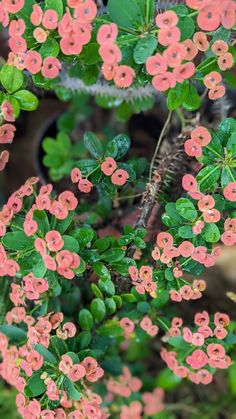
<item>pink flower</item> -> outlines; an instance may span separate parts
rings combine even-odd
[[[171,234],[167,232],[159,232],[156,238],[156,242],[158,246],[158,247],[163,248],[168,247],[166,246],[171,247],[173,244],[173,238]]]
[[[163,56],[168,64],[168,66],[173,68],[180,65],[183,59],[185,59],[186,53],[186,49],[184,45],[178,42],[170,46],[164,51]]]
[[[42,19],[42,24],[46,29],[53,30],[57,28],[58,22],[58,15],[56,11],[51,9],[49,9],[44,12],[44,15]]]
[[[103,173],[107,176],[111,176],[116,169],[117,167],[117,165],[114,159],[110,157],[107,157],[105,161],[101,164],[101,169]]]
[[[177,82],[181,83],[185,80],[189,79],[190,78],[194,75],[195,71],[195,66],[193,63],[189,62],[188,62],[184,64],[181,64],[178,66],[174,68],[173,73],[177,81]]]
[[[47,233],[45,237],[48,249],[51,251],[56,252],[60,250],[61,250],[64,245],[64,242],[62,238],[60,233],[58,231],[52,230]]]
[[[157,15],[155,19],[156,25],[160,28],[172,28],[176,26],[179,20],[177,14],[173,11],[169,10],[165,12],[158,14]]]
[[[68,211],[66,207],[59,202],[55,200],[51,205],[50,210],[49,208],[50,213],[54,215],[58,220],[62,220],[66,219],[68,215]]]
[[[201,8],[199,13],[197,17],[197,22],[199,27],[203,30],[208,31],[212,31],[216,30],[219,26],[221,21],[220,15],[215,6],[214,4],[208,3],[203,7]]]
[[[205,352],[204,352],[200,349],[196,349],[191,355],[186,357],[186,363],[196,370],[201,368],[205,366],[208,362],[208,357]]]
[[[171,300],[176,302],[180,302],[182,301],[182,297],[179,292],[175,291],[176,290],[171,290],[170,293],[170,298]]]
[[[57,77],[61,69],[61,65],[60,61],[56,58],[52,57],[48,57],[44,59],[42,69],[42,75],[47,78],[53,79]]]
[[[200,145],[191,139],[190,139],[185,142],[184,146],[186,154],[192,157],[200,157],[202,154],[202,149]]]
[[[30,16],[30,20],[33,25],[36,26],[40,25],[42,21],[43,16],[43,12],[41,8],[38,4],[34,4],[33,7],[33,11]]]
[[[225,327],[229,325],[230,321],[230,319],[228,315],[224,313],[221,313],[217,312],[214,317],[214,322],[217,327]]]
[[[33,32],[33,36],[38,43],[42,44],[46,42],[48,34],[47,33],[43,28],[37,27]]]
[[[79,169],[75,167],[71,172],[71,180],[73,183],[77,183],[82,179],[82,175],[80,170]]]
[[[153,87],[158,91],[162,92],[165,91],[169,90],[171,88],[175,87],[176,83],[176,80],[174,75],[170,72],[165,72],[161,74],[157,74],[157,75],[153,77],[152,82]]]
[[[71,368],[67,375],[69,379],[73,382],[77,382],[78,381],[86,375],[86,371],[82,364],[74,364]]]
[[[14,111],[13,107],[8,100],[4,100],[1,105],[1,110],[4,120],[8,122],[15,122]]]
[[[81,179],[78,184],[78,189],[82,192],[87,193],[91,192],[93,185],[88,179]]]
[[[166,72],[168,67],[167,64],[167,63],[161,54],[158,53],[153,56],[149,57],[146,62],[146,69],[148,73],[149,74],[153,76],[157,75],[158,74],[164,73]]]
[[[102,69],[102,73],[105,79],[109,81],[113,80],[114,77],[119,64],[115,63],[112,64],[104,62],[101,69]]]
[[[183,241],[179,246],[178,248],[181,255],[181,256],[186,257],[187,257],[187,258],[191,256],[194,250],[194,246],[191,242],[187,241]]]
[[[226,91],[225,86],[221,85],[219,85],[215,87],[210,89],[208,95],[209,99],[214,100],[220,99],[220,98],[224,96]]]
[[[211,383],[213,379],[213,375],[207,370],[206,369],[202,369],[197,372],[197,378],[201,384],[207,385]]]
[[[24,231],[27,236],[31,236],[35,234],[36,233],[38,229],[38,225],[36,221],[29,219],[30,220],[25,220],[24,225]]]
[[[74,194],[70,191],[65,191],[61,193],[58,198],[59,203],[61,203],[68,211],[72,211],[75,210],[78,204],[78,201]]]
[[[83,3],[76,1],[77,4],[76,5],[74,14],[76,19],[77,17],[79,21],[84,22],[92,22],[96,16],[97,12],[97,8],[96,3],[92,0],[85,0]],[[75,3],[75,0],[68,0],[68,4],[71,8],[70,4]]]
[[[211,139],[211,135],[209,131],[205,128],[200,126],[196,128],[191,132],[191,139],[202,147],[205,146],[206,146],[210,143]]]
[[[115,42],[116,39],[118,34],[118,28],[116,24],[114,23],[110,23],[112,24],[104,24],[99,28],[97,36],[97,41],[99,45],[102,45],[107,42]]]
[[[164,46],[168,46],[176,44],[178,42],[179,42],[181,35],[180,29],[177,27],[172,27],[170,28],[164,28],[159,30],[158,33],[158,38],[159,44],[163,45]]]
[[[223,192],[224,196],[227,200],[232,202],[236,202],[236,182],[230,182],[225,188]]]
[[[71,267],[71,266],[73,263],[73,255],[70,251],[66,250],[61,250],[56,256],[56,260],[59,266],[65,268]]]
[[[7,123],[0,126],[0,144],[7,144],[11,143],[14,137],[14,132],[15,134],[16,129],[14,125],[10,124]]]
[[[209,42],[208,42],[206,34],[202,32],[195,32],[195,33],[193,37],[193,41],[196,46],[197,47],[199,51],[203,51],[203,52],[209,49]]]
[[[132,67],[125,65],[120,65],[122,66],[118,66],[115,71],[114,82],[118,88],[126,88],[130,86],[133,82],[133,80],[135,76],[135,72]]]
[[[205,340],[203,335],[200,333],[193,333],[192,337],[192,341],[191,343],[196,346],[201,346],[203,345]]]
[[[82,44],[78,38],[74,35],[68,35],[70,36],[63,37],[60,41],[60,47],[62,52],[66,55],[78,55],[81,53],[82,49]]]
[[[185,191],[189,191],[193,192],[197,191],[197,182],[194,176],[187,174],[188,175],[184,175],[182,179],[182,185]]]
[[[37,74],[41,70],[42,62],[42,58],[40,54],[36,51],[29,50],[28,52],[27,50],[25,61],[25,66],[28,71],[32,74]]]
[[[23,7],[25,2],[25,0],[2,0],[2,3],[5,8],[7,11],[8,12],[12,14],[18,13]]]
[[[185,46],[186,52],[185,59],[188,60],[193,60],[198,53],[198,49],[196,45],[192,40],[188,39],[184,41],[181,43]]]
[[[70,371],[73,365],[73,362],[69,355],[62,355],[60,362],[58,367],[61,372],[63,372],[63,374],[68,374]]]
[[[194,319],[194,323],[198,326],[208,326],[209,322],[209,316],[207,312],[205,311],[204,310],[201,314],[200,312],[195,315]]]
[[[8,163],[9,159],[9,152],[7,150],[3,150],[0,154],[0,171],[4,170],[7,163]]]
[[[67,333],[67,337],[70,338],[74,337],[76,334],[76,327],[72,322],[68,322],[64,324],[62,328],[62,331]]]
[[[231,53],[227,52],[219,57],[217,61],[220,69],[223,71],[225,71],[230,68],[233,67],[234,63],[234,59]]]
[[[228,45],[225,41],[221,40],[217,40],[212,44],[211,48],[214,53],[218,56],[224,55],[228,50]]]
[[[122,169],[117,169],[113,174],[111,178],[111,180],[113,184],[118,186],[122,186],[126,183],[129,176],[128,172]]]
[[[110,64],[121,62],[122,56],[121,52],[118,46],[112,42],[108,42],[110,43],[106,43],[100,46],[99,51],[99,53],[103,61]]]
[[[125,317],[121,319],[120,322],[121,327],[123,328],[126,334],[129,334],[133,332],[135,328],[135,326],[134,322],[127,317]]]
[[[205,86],[210,89],[215,87],[222,81],[222,77],[220,73],[215,71],[212,71],[204,77],[203,81]]]

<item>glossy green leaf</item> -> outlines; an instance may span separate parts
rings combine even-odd
[[[96,137],[94,133],[90,132],[86,132],[84,135],[84,143],[86,148],[93,157],[98,158],[102,157],[103,153],[103,147],[100,140]]]
[[[0,72],[0,80],[3,86],[9,93],[13,93],[20,89],[24,81],[23,72],[17,69],[16,67],[5,64],[2,68]]]
[[[100,322],[103,320],[106,315],[106,307],[104,301],[101,299],[97,298],[92,300],[90,307],[91,312],[95,321],[99,323]]]
[[[153,54],[157,46],[157,39],[154,35],[149,35],[147,36],[139,39],[134,49],[134,61],[138,64],[142,64],[146,62],[148,58],[149,57]]]
[[[186,198],[181,198],[176,201],[176,209],[179,214],[185,219],[192,221],[193,221],[196,219],[197,215],[197,211],[194,206],[192,202]]]

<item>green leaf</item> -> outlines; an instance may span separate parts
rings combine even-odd
[[[81,394],[76,388],[74,384],[66,377],[64,379],[64,386],[66,390],[69,397],[69,399],[76,401],[80,400],[81,396]]]
[[[79,350],[82,350],[87,348],[90,344],[92,339],[92,335],[88,331],[84,331],[80,333],[79,334],[77,337],[77,341],[79,346]]]
[[[184,101],[188,93],[189,85],[185,83],[177,83],[176,87],[169,90],[167,98],[167,105],[169,110],[174,110],[180,107],[180,106]]]
[[[181,226],[178,230],[178,232],[179,236],[183,238],[188,239],[195,237],[195,235],[192,230],[192,227],[189,225],[184,225],[186,226]]]
[[[90,65],[98,63],[101,59],[101,58],[98,52],[99,48],[99,45],[96,43],[91,43],[89,44],[84,46],[83,49],[82,53],[80,55],[80,60],[82,60],[84,61],[86,65]]]
[[[34,239],[35,238],[26,236],[24,232],[22,231],[13,231],[15,232],[11,232],[4,234],[6,235],[2,238],[2,242],[5,247],[11,250],[17,250],[24,251],[35,248],[34,247]]]
[[[56,230],[62,234],[66,231],[72,222],[72,221],[74,217],[74,211],[69,211],[67,218],[63,220],[57,220],[56,226]]]
[[[95,321],[99,323],[100,322],[103,320],[106,315],[106,308],[105,304],[103,300],[99,298],[97,298],[92,300],[90,307],[91,312]]]
[[[44,382],[40,377],[41,377],[42,372],[36,372],[31,376],[27,382],[26,387],[25,385],[24,391],[25,395],[29,398],[34,398],[39,396],[45,392],[46,390],[46,386]]]
[[[113,263],[118,262],[123,259],[125,255],[125,251],[119,248],[113,248],[106,251],[101,255],[101,259],[109,263]]]
[[[230,137],[227,143],[226,148],[228,152],[229,155],[232,156],[236,156],[236,133],[233,133]]]
[[[50,229],[50,227],[47,215],[45,211],[39,210],[34,210],[33,219],[37,222],[38,226],[38,230],[39,234],[41,234],[45,235]]]
[[[97,275],[101,278],[107,280],[105,279],[110,279],[111,277],[110,273],[106,266],[101,262],[96,262],[92,264],[92,268]]]
[[[20,328],[16,326],[10,325],[1,325],[0,328],[0,332],[4,334],[11,339],[15,341],[21,341],[27,338],[27,334],[26,331],[25,331]]]
[[[111,338],[117,338],[123,335],[123,330],[118,321],[113,320],[109,320],[97,329],[97,333],[103,336]]]
[[[55,356],[54,356],[52,352],[51,352],[46,348],[42,345],[40,344],[36,344],[34,348],[34,349],[42,355],[45,361],[47,361],[53,364],[57,364],[57,360]]]
[[[117,272],[124,276],[126,276],[128,275],[128,271],[129,267],[133,266],[137,266],[136,265],[134,260],[130,258],[124,257],[120,262],[112,263],[112,268]]]
[[[83,176],[85,177],[89,176],[91,172],[95,171],[99,166],[97,161],[90,159],[85,159],[87,160],[82,160],[77,162],[76,166],[81,170]]]
[[[77,240],[73,237],[68,235],[63,235],[62,237],[64,241],[64,244],[63,249],[65,249],[75,253],[78,253],[79,249],[79,244]]]
[[[86,148],[90,153],[92,156],[98,159],[98,158],[102,157],[103,153],[103,147],[100,141],[95,135],[94,133],[90,132],[86,132],[84,135],[84,143]]]
[[[230,389],[233,395],[236,395],[236,379],[235,381],[236,373],[236,364],[235,362],[229,367],[228,372],[228,378]]]
[[[100,279],[98,282],[99,289],[100,289],[103,294],[110,296],[114,296],[115,294],[115,287],[113,283],[110,279]]]
[[[18,101],[20,108],[21,109],[27,111],[33,111],[37,109],[39,102],[37,98],[34,94],[29,91],[25,90],[21,90],[15,93],[14,93],[13,97]]]
[[[181,42],[187,39],[191,38],[194,32],[195,28],[194,20],[190,17],[189,16],[185,16],[183,17],[179,17],[179,19],[178,26],[181,32]]]
[[[79,321],[80,327],[84,330],[88,331],[92,329],[94,323],[92,314],[91,314],[89,310],[85,309],[81,309],[79,313]]]
[[[40,47],[39,52],[43,59],[47,58],[48,57],[57,57],[60,51],[60,47],[58,43],[54,38],[50,37],[49,37],[44,44]]]
[[[144,1],[130,0],[128,2],[125,0],[108,0],[108,11],[111,18],[113,22],[114,22],[119,26],[130,28],[136,28],[140,26],[140,24],[144,24],[145,21],[143,13],[143,9],[141,5]]]
[[[195,86],[189,83],[187,86],[188,86],[188,90],[183,103],[183,107],[189,111],[194,111],[200,108],[201,102],[201,100],[197,90]]]
[[[3,86],[9,93],[13,93],[20,89],[23,83],[24,79],[23,72],[17,69],[16,67],[5,64],[2,68],[0,74],[0,80]]]
[[[219,229],[216,224],[212,223],[207,223],[202,231],[201,235],[205,240],[206,242],[213,243],[217,243],[220,239],[220,233]]]
[[[217,131],[217,134],[220,139],[222,143],[222,145],[226,145],[228,139],[229,139],[232,134],[236,132],[236,122],[235,118],[226,118],[228,119],[224,119],[220,124]]]
[[[164,368],[160,373],[157,378],[155,382],[156,386],[159,387],[163,388],[165,390],[172,390],[176,388],[181,382],[182,381],[181,378],[174,374],[170,369],[166,368]]]
[[[221,170],[219,166],[217,164],[213,164],[203,168],[198,174],[196,178],[198,182],[201,191],[211,191],[215,189],[219,180],[221,174]]]
[[[106,150],[106,156],[108,156],[113,157],[113,158],[118,160],[122,158],[128,151],[130,147],[131,141],[130,143],[130,139],[127,135],[123,134],[119,134],[121,135],[118,135],[112,140],[108,143]]]
[[[193,221],[196,219],[197,215],[197,211],[194,206],[192,202],[186,198],[181,198],[176,201],[176,209],[179,214],[185,219],[192,221]]]
[[[95,234],[94,230],[90,227],[86,227],[81,227],[77,229],[73,232],[73,238],[74,236],[77,240],[80,246],[81,247],[85,247],[85,246],[90,244],[92,241],[95,235]]]
[[[157,39],[156,37],[152,35],[148,35],[148,36],[139,39],[134,49],[134,61],[138,64],[142,64],[146,62],[148,58],[149,57],[153,54],[157,46]]]
[[[62,18],[64,10],[63,1],[64,0],[45,0],[45,10],[52,9],[57,12],[57,13],[59,17],[59,21]]]
[[[105,301],[106,310],[109,315],[113,314],[116,312],[117,306],[116,308],[116,303],[113,298],[106,298]]]
[[[93,293],[97,298],[104,299],[103,295],[98,287],[95,283],[92,283],[91,285],[91,289]]]

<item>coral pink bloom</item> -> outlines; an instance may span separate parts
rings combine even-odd
[[[140,323],[140,327],[145,331],[147,331],[152,326],[152,322],[150,318],[147,316],[145,316]]]
[[[178,66],[174,68],[173,73],[175,77],[177,82],[181,83],[185,80],[190,78],[194,75],[195,71],[195,66],[193,63],[189,62],[188,62],[184,64],[181,64]]]
[[[7,11],[8,12],[12,14],[18,13],[24,6],[25,2],[25,0],[2,0],[2,3],[5,8]]]
[[[41,255],[45,255],[46,253],[46,243],[43,239],[39,238],[36,238],[34,242],[34,246],[37,252],[38,251]]]
[[[181,287],[179,291],[180,294],[184,300],[190,300],[192,297],[193,291],[189,285],[185,285]]]
[[[137,281],[139,276],[139,272],[137,268],[134,266],[130,266],[128,270],[130,276],[133,281]]]
[[[131,333],[135,330],[135,326],[134,322],[127,317],[125,317],[121,319],[119,323],[126,333],[130,334]]]
[[[221,313],[217,312],[214,317],[214,322],[217,327],[225,327],[229,325],[230,323],[230,319],[228,315],[224,313]]]
[[[64,191],[58,196],[58,200],[68,211],[72,211],[75,210],[78,204],[78,200],[77,199],[73,193],[74,192],[68,191]]]
[[[183,366],[179,366],[177,367],[176,367],[174,371],[175,375],[179,376],[179,377],[183,378],[187,377],[188,373],[188,368]]]
[[[82,49],[82,45],[80,41],[76,36],[71,35],[65,37],[60,40],[60,47],[62,52],[66,55],[78,55],[81,53]]]
[[[51,205],[51,202],[49,196],[46,194],[42,194],[38,196],[37,195],[35,202],[36,200],[36,205],[38,210],[49,210]]]
[[[213,197],[210,195],[204,195],[198,202],[198,207],[201,212],[202,212],[213,209],[215,205],[215,201]]]
[[[196,349],[192,354],[192,355],[186,357],[186,363],[192,367],[194,369],[199,369],[205,366],[208,362],[208,357],[205,352],[204,352],[200,349]]]
[[[176,80],[174,75],[170,72],[164,72],[166,73],[159,74],[154,77],[153,76],[152,83],[153,87],[158,91],[162,91],[161,92],[169,90],[171,88],[175,87],[176,83]]]
[[[152,336],[156,336],[159,330],[158,326],[156,325],[152,325],[147,331],[147,333],[148,335],[154,337]]]
[[[8,13],[6,9],[3,5],[4,4],[0,3],[0,23],[2,24],[4,28],[8,26],[9,24],[9,17]]]
[[[71,369],[73,365],[73,362],[69,355],[62,355],[60,362],[58,367],[60,371],[64,373],[64,374],[68,374]]]
[[[164,51],[163,56],[168,64],[168,66],[173,68],[181,64],[182,60],[185,59],[186,53],[186,49],[184,45],[180,43],[175,43],[175,44],[170,46]]]
[[[214,330],[214,334],[217,339],[222,340],[226,337],[228,333],[227,330],[222,327],[216,327]]]
[[[203,335],[199,333],[193,333],[192,338],[192,344],[196,346],[201,346],[203,345],[205,340]]]
[[[185,46],[186,52],[185,59],[190,61],[193,60],[198,53],[198,49],[194,42],[192,40],[188,39],[184,41],[181,43]]]
[[[95,19],[97,12],[97,8],[96,3],[92,0],[85,0],[85,1],[81,3],[82,2],[77,3],[74,14],[75,18],[82,22],[86,22],[90,23],[91,22]],[[70,0],[68,1],[72,2],[75,0]]]
[[[25,66],[28,71],[32,74],[37,74],[41,70],[42,62],[42,58],[40,54],[36,51],[28,50],[30,51],[27,51],[25,59]]]
[[[148,73],[149,74],[153,76],[157,75],[158,74],[164,73],[166,72],[168,67],[167,64],[167,63],[161,54],[158,53],[153,56],[149,57],[146,62],[146,69]]]
[[[32,220],[25,220],[24,225],[24,231],[27,236],[31,236],[35,234],[36,233],[38,229],[38,225],[36,221]]]
[[[205,86],[210,89],[215,87],[216,86],[222,81],[222,77],[220,73],[215,71],[212,71],[204,77],[203,81]]]
[[[66,250],[61,250],[56,256],[56,260],[59,266],[65,268],[71,267],[71,266],[73,262],[73,255],[70,251]]]
[[[119,186],[123,186],[127,181],[129,177],[129,176],[128,172],[122,169],[117,169],[113,174],[111,178],[112,183],[115,185]]]
[[[48,57],[44,59],[42,69],[42,74],[44,77],[52,79],[57,77],[61,69],[61,65],[60,61],[56,58],[52,57]]]
[[[58,16],[57,12],[51,9],[49,9],[45,11],[42,21],[42,25],[47,29],[52,30],[56,29],[58,24]]]
[[[219,26],[221,22],[221,20],[220,15],[215,6],[215,5],[209,3],[207,5],[200,9],[200,11],[197,17],[197,22],[199,27],[203,30],[208,31],[212,31],[216,30]]]
[[[52,214],[59,220],[64,220],[68,215],[68,211],[66,207],[59,202],[55,200],[51,205],[50,209],[49,209],[51,214]]]
[[[179,20],[177,14],[173,11],[170,10],[163,13],[161,13],[157,15],[155,20],[156,24],[159,28],[171,28],[176,26]]]
[[[101,45],[107,42],[115,42],[116,39],[118,34],[118,28],[116,24],[114,23],[110,23],[112,24],[105,24],[100,27],[98,31],[97,37],[97,41],[99,45]]]
[[[224,358],[225,356],[225,351],[224,347],[220,344],[214,343],[207,345],[207,353],[209,357],[209,358],[213,359]]]
[[[24,53],[27,49],[27,44],[24,38],[20,36],[14,36],[9,39],[9,46],[11,50],[12,51],[17,54],[20,53]]]
[[[228,52],[218,57],[217,63],[218,61],[219,68],[223,71],[227,71],[225,70],[232,68],[234,64],[234,59],[231,53]]]
[[[196,313],[194,319],[194,323],[198,326],[208,326],[209,322],[209,316],[207,312],[205,311],[201,312],[203,313]]]
[[[206,369],[202,369],[197,372],[197,378],[201,384],[207,385],[211,383],[213,379],[213,375],[207,370]]]
[[[76,382],[78,381],[86,375],[86,371],[84,367],[83,366],[79,364],[74,364],[76,365],[73,365],[69,372],[67,376],[72,382]]]
[[[8,122],[15,122],[14,111],[13,107],[8,100],[4,100],[1,105],[1,110],[4,120]]]
[[[101,164],[101,169],[103,173],[107,176],[111,176],[116,169],[117,167],[116,161],[112,158],[111,157],[107,157],[105,161]]]
[[[217,40],[212,44],[211,48],[214,53],[218,56],[224,55],[228,50],[228,45],[225,41],[221,40]]]
[[[161,255],[160,252],[159,248],[157,247],[156,246],[152,252],[152,257],[155,261],[159,260]]]
[[[189,191],[193,192],[197,191],[197,187],[198,185],[196,180],[195,177],[189,174],[185,175],[184,175],[182,179],[182,186],[185,191]]]
[[[225,86],[221,85],[219,85],[215,87],[211,89],[210,88],[208,95],[209,99],[214,100],[220,99],[220,98],[224,96],[226,91]]]
[[[191,136],[192,140],[198,144],[202,147],[207,145],[210,143],[211,139],[211,135],[209,131],[205,128],[201,126],[199,126],[191,132]]]
[[[135,76],[135,72],[132,67],[124,65],[123,65],[116,67],[114,78],[114,82],[118,88],[126,88],[130,86],[133,82],[133,80]]]
[[[227,29],[231,29],[236,23],[236,18],[235,14],[236,10],[235,2],[231,1],[226,1],[221,4],[221,12],[220,14],[222,26]]]
[[[47,33],[45,30],[39,27],[37,27],[33,32],[33,36],[38,43],[42,43],[43,45],[47,39],[48,34]]]
[[[168,28],[160,29],[158,32],[158,40],[160,45],[167,46],[173,45],[180,41],[181,34],[180,29],[177,27],[170,27],[172,28]]]
[[[183,241],[179,246],[178,248],[181,255],[181,256],[186,257],[190,257],[194,250],[194,246],[191,242],[187,241]]]
[[[99,53],[104,62],[105,62],[110,64],[117,63],[122,60],[122,55],[119,47],[115,44],[111,42],[107,43],[106,43],[100,46],[99,51]]]
[[[221,215],[220,211],[219,211],[215,209],[211,209],[213,210],[204,211],[203,216],[203,218],[206,223],[216,223],[221,219]]]
[[[62,327],[62,331],[67,333],[67,337],[70,338],[74,337],[76,334],[76,327],[73,322],[69,322],[65,323]]]
[[[20,19],[16,20],[12,20],[9,26],[9,36],[11,37],[20,36],[24,34],[25,30],[25,23],[23,19]]]
[[[82,175],[80,170],[79,169],[75,167],[71,172],[71,180],[73,183],[77,183],[82,179]]]
[[[196,46],[197,47],[199,51],[204,51],[208,50],[210,45],[207,39],[207,37],[205,33],[201,32],[195,32],[194,36],[193,37],[193,41]]]
[[[34,4],[33,7],[33,11],[30,16],[30,20],[33,25],[36,26],[40,25],[42,21],[43,16],[43,12],[40,6],[36,4]]]
[[[60,233],[58,231],[52,230],[47,233],[45,237],[48,249],[51,251],[56,252],[62,249],[64,242],[62,238]]]
[[[236,182],[230,182],[225,188],[223,192],[224,196],[227,200],[232,202],[236,202]]]
[[[201,146],[191,139],[190,139],[185,142],[184,146],[186,154],[192,157],[200,157],[202,154],[202,150]]]
[[[112,64],[107,63],[103,63],[102,68],[102,73],[105,79],[109,81],[113,80],[114,77],[118,66],[116,63]]]
[[[82,192],[87,193],[91,192],[93,185],[88,179],[81,179],[78,184],[78,189]]]
[[[170,293],[170,298],[171,300],[176,302],[180,302],[182,301],[182,297],[179,292],[175,291],[176,290],[171,290]]]
[[[161,248],[165,248],[167,246],[169,247],[173,245],[173,238],[171,234],[167,232],[161,232],[157,234],[156,241],[157,245]]]

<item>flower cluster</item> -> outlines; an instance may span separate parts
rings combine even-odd
[[[205,31],[213,31],[217,29],[221,24],[224,28],[228,29],[232,28],[235,24],[235,15],[236,7],[235,2],[231,0],[227,1],[223,1],[218,0],[214,2],[214,4],[210,1],[186,0],[186,4],[191,8],[198,11],[197,23],[200,28]]]
[[[11,122],[15,122],[14,110],[12,106],[9,101],[5,100],[1,103],[0,110],[0,144],[8,144],[12,142],[16,128],[15,127]],[[1,152],[0,157],[0,171],[4,170],[5,167],[9,159],[9,151],[5,150]]]
[[[135,267],[133,266],[129,268],[129,274],[132,280],[132,284],[134,285],[136,290],[139,294],[143,294],[148,293],[152,296],[156,295],[157,286],[155,282],[153,280],[153,271],[151,267],[149,266],[142,266],[139,270]]]
[[[228,331],[224,328],[229,325],[229,316],[223,313],[216,313],[212,323],[207,312],[203,311],[202,313],[196,313],[194,321],[196,330],[192,331],[187,327],[183,327],[183,322],[181,318],[173,318],[172,325],[167,334],[170,345],[175,344],[175,338],[180,339],[184,352],[179,360],[178,355],[175,351],[168,351],[163,347],[161,354],[162,359],[166,362],[167,366],[177,375],[184,378],[187,377],[196,384],[208,384],[212,381],[213,377],[212,373],[214,369],[227,369],[232,362],[230,357],[226,354],[223,344],[215,342],[215,338],[222,340],[227,336]],[[189,345],[191,345],[191,351],[189,354]]]
[[[74,168],[71,173],[71,181],[75,184],[77,184],[79,191],[85,193],[90,193],[92,189],[93,185],[88,179],[83,179],[80,169],[76,168]]]
[[[109,81],[113,80],[116,86],[120,88],[126,88],[132,85],[135,76],[135,72],[133,68],[129,66],[125,65],[121,65],[117,64],[122,60],[122,54],[120,49],[115,43],[116,39],[118,35],[118,26],[114,23],[109,24],[105,24],[100,27],[98,31],[97,37],[97,41],[99,45],[99,53],[103,61],[102,70],[105,79]]]
[[[126,182],[129,177],[129,176],[128,172],[122,169],[117,169],[117,165],[116,161],[112,158],[111,157],[107,157],[103,163],[101,165],[101,169],[103,173],[107,176],[111,176],[111,182],[115,185],[119,186],[123,186]]]

